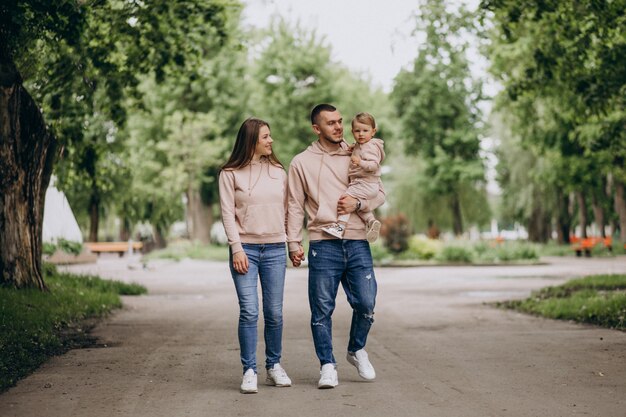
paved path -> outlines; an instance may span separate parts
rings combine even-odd
[[[527,267],[434,267],[377,269],[379,292],[376,319],[367,347],[378,376],[376,383],[363,383],[343,356],[351,313],[341,291],[335,317],[335,349],[339,364],[340,385],[334,390],[317,390],[318,368],[309,331],[306,291],[306,269],[288,269],[286,289],[283,363],[295,385],[289,389],[260,385],[258,395],[239,395],[240,370],[236,332],[238,306],[230,277],[225,264],[185,260],[179,263],[166,261],[152,262],[148,270],[140,269],[136,259],[102,257],[96,265],[75,266],[68,269],[145,284],[151,292],[146,296],[124,298],[125,307],[97,327],[94,332],[101,342],[101,347],[71,351],[46,363],[39,370],[0,397],[0,417],[152,416],[408,416],[475,417],[496,416],[571,416],[626,417],[626,333],[563,322],[542,319],[493,308],[484,302],[527,296],[531,290],[590,273],[626,272],[626,259],[550,259],[551,265]],[[258,357],[263,360],[261,344]]]

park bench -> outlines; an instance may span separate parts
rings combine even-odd
[[[86,242],[84,245],[92,252],[98,255],[101,253],[118,253],[120,257],[126,253],[130,251],[134,252],[143,249],[143,242]]]
[[[593,237],[583,238],[571,237],[570,241],[572,244],[572,248],[576,253],[576,255],[580,257],[584,253],[586,257],[590,257],[593,248],[600,245],[609,251],[612,251],[612,237],[601,238],[603,237]]]

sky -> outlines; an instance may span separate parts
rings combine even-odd
[[[410,35],[416,24],[412,16],[418,4],[418,0],[278,0],[244,0],[244,24],[263,28],[269,25],[271,15],[279,14],[291,22],[299,22],[304,29],[314,29],[319,36],[324,36],[333,51],[332,59],[357,72],[370,77],[374,85],[381,87],[387,92],[391,90],[394,78],[401,69],[411,64],[417,53],[418,40]]]

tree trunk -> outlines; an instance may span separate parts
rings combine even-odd
[[[0,283],[18,288],[31,287],[46,290],[41,266],[42,246],[42,232],[45,195],[51,176],[57,142],[53,135],[47,129],[39,108],[27,91],[23,88],[20,75],[3,44],[0,48]]]
[[[191,241],[197,241],[204,244],[209,244],[211,241],[210,232],[213,221],[212,214],[212,207],[203,203],[199,190],[194,190],[190,189],[187,193],[187,202],[188,230]]]
[[[155,244],[155,248],[157,249],[161,249],[166,247],[167,245],[166,238],[165,240],[164,234],[161,228],[157,226],[153,226],[153,231]]]
[[[451,194],[450,208],[452,213],[453,219],[453,231],[456,236],[461,236],[463,233],[463,224],[461,208],[459,197],[457,193]]]
[[[624,183],[616,180],[614,180],[615,188],[615,194],[614,203],[615,211],[618,213],[619,219],[620,239],[622,243],[626,243],[626,208],[625,191],[625,187]]]
[[[582,191],[576,191],[576,198],[578,203],[579,215],[579,223],[581,230],[581,238],[587,238],[587,226],[588,222],[587,215],[587,209],[585,197]]]
[[[89,208],[90,223],[89,242],[98,242],[99,218],[99,196],[92,191],[92,196],[90,197]]]
[[[119,236],[120,241],[128,241],[131,237],[130,222],[127,218],[122,218],[120,227]]]
[[[556,223],[557,229],[557,240],[559,244],[567,244],[571,241],[569,239],[570,231],[570,225],[571,221],[569,212],[568,207],[569,201],[568,196],[564,195],[561,191],[557,191],[557,219]]]
[[[592,197],[592,207],[594,215],[594,221],[596,225],[599,229],[600,235],[602,238],[606,238],[605,227],[605,219],[604,210],[598,197],[595,190]]]
[[[530,217],[528,224],[528,239],[533,242],[537,242],[544,243],[549,239],[550,229],[550,218],[540,206],[535,205]]]

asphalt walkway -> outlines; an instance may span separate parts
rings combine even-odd
[[[143,416],[389,416],[483,417],[490,416],[569,416],[626,417],[626,332],[533,317],[492,307],[489,302],[527,296],[532,290],[591,273],[626,273],[626,257],[607,259],[549,259],[550,264],[537,266],[384,268],[376,270],[379,287],[375,323],[366,346],[378,375],[374,383],[363,382],[344,358],[351,312],[341,290],[334,322],[335,354],[339,362],[339,386],[331,390],[316,389],[319,370],[310,334],[305,269],[288,269],[286,288],[283,364],[295,384],[290,389],[263,386],[264,371],[260,371],[258,395],[243,395],[238,392],[241,372],[236,331],[238,308],[235,292],[225,263],[193,261],[154,261],[144,271],[135,258],[101,257],[97,264],[69,267],[73,272],[86,272],[147,285],[150,293],[145,296],[124,298],[125,307],[93,329],[99,340],[98,347],[76,350],[54,358],[0,397],[0,417]],[[261,342],[258,351],[259,363],[263,362],[263,346]]]

